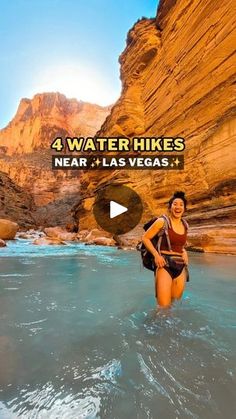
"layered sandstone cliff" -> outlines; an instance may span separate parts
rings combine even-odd
[[[234,234],[231,241],[231,251],[235,253],[236,177],[234,145],[236,129],[235,87],[235,2],[231,0],[214,1],[196,0],[162,0],[155,19],[143,19],[137,22],[128,34],[126,48],[120,57],[122,83],[123,87],[121,96],[98,133],[99,136],[165,136],[184,137],[186,146],[184,170],[178,171],[127,171],[99,172],[85,173],[81,178],[82,188],[85,192],[78,204],[74,208],[74,216],[80,223],[81,228],[96,226],[91,210],[96,193],[99,188],[113,181],[124,183],[137,191],[143,199],[145,209],[143,220],[154,214],[162,213],[173,190],[181,189],[185,191],[189,200],[188,218],[192,225],[205,225],[220,232],[222,223]],[[200,243],[204,248],[204,239]],[[223,241],[218,234],[218,241]]]
[[[7,155],[31,153],[35,151],[49,148],[51,142],[58,136],[93,136],[101,125],[109,112],[110,107],[104,107],[84,102],[66,98],[63,94],[57,93],[44,93],[35,95],[32,99],[23,98],[20,103],[16,115],[12,120],[4,129],[0,130],[0,151]]]
[[[34,213],[35,207],[32,195],[24,191],[20,186],[16,184],[4,173],[0,171],[0,219],[8,219],[17,222],[21,227],[28,228],[36,226],[36,221],[32,214]]]
[[[35,217],[39,225],[52,225],[65,224],[71,220],[70,211],[73,204],[78,198],[80,190],[80,179],[78,171],[52,171],[51,166],[51,154],[50,145],[57,136],[93,136],[96,132],[110,111],[110,107],[103,107],[67,98],[63,95],[58,93],[36,94],[33,99],[22,99],[15,116],[8,126],[0,131],[0,170],[8,174],[10,178],[20,186],[33,195],[36,206],[37,213]]]

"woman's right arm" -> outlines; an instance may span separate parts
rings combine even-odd
[[[147,249],[154,257],[155,262],[156,266],[160,268],[165,266],[166,263],[164,258],[161,256],[153,245],[151,241],[152,238],[156,235],[157,235],[164,225],[164,221],[163,218],[158,218],[150,227],[144,234],[142,237],[142,241],[145,246]]]

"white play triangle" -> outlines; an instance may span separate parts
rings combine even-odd
[[[114,201],[110,201],[110,217],[111,219],[116,217],[121,214],[129,210],[127,209],[129,208],[125,208],[127,207],[121,205]]]

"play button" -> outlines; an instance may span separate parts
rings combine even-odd
[[[110,201],[110,218],[114,218],[123,213],[129,210],[128,209],[128,208],[121,205],[114,201]]]
[[[111,184],[111,185],[103,187],[97,194],[93,207],[93,211],[96,221],[101,228],[115,235],[119,235],[124,234],[133,229],[140,221],[143,209],[142,202],[138,194],[130,188],[126,186],[118,184]]]

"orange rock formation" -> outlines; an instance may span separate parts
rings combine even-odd
[[[80,220],[80,228],[96,227],[91,210],[96,191],[101,187],[113,181],[123,183],[135,189],[143,199],[145,210],[143,219],[162,213],[169,196],[178,188],[185,191],[189,200],[188,218],[191,225],[205,225],[218,231],[218,241],[223,242],[219,232],[223,223],[234,235],[231,241],[231,251],[236,252],[235,243],[235,221],[236,209],[235,198],[236,172],[234,147],[236,126],[235,117],[235,68],[236,64],[235,45],[235,2],[231,0],[223,0],[219,2],[200,0],[162,0],[155,19],[143,19],[137,22],[128,34],[126,48],[120,57],[123,92],[97,135],[102,136],[172,136],[185,138],[185,169],[180,171],[127,171],[99,172],[85,173],[81,179],[82,188],[85,192],[78,205],[74,209],[74,217]],[[219,250],[220,243],[213,248]],[[206,250],[212,250],[209,243]],[[204,248],[204,239],[201,244]]]
[[[19,105],[16,115],[8,125],[4,129],[0,130],[0,149],[9,155],[31,153],[35,151],[44,149],[48,150],[52,141],[58,136],[93,136],[101,125],[105,118],[109,114],[110,107],[102,107],[73,99],[69,99],[59,93],[43,93],[35,95],[33,99],[22,99]]]
[[[78,198],[80,189],[80,171],[52,171],[51,166],[51,156],[50,143],[58,136],[93,136],[110,111],[110,107],[102,107],[84,102],[80,102],[75,99],[67,99],[64,95],[57,93],[36,94],[33,99],[22,99],[17,112],[15,116],[8,126],[0,131],[0,170],[8,174],[12,180],[33,195],[37,210],[36,218],[39,225],[51,225],[64,224],[71,221],[69,213],[71,207]]]
[[[18,185],[13,182],[4,172],[0,172],[0,218],[15,221],[22,227],[27,228],[34,226],[36,222],[32,215],[34,213],[35,207],[33,197],[22,188]]]

